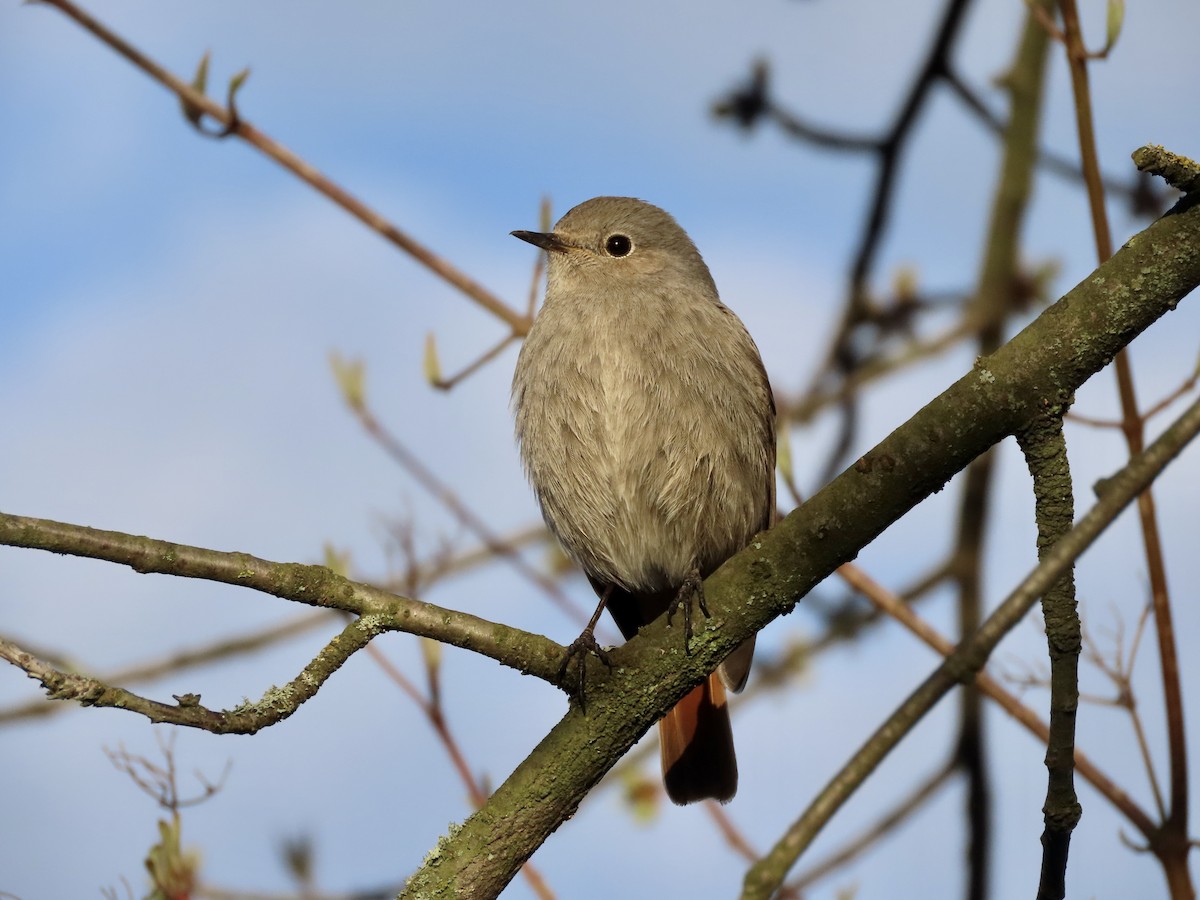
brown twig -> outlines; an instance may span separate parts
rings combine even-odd
[[[1115,689],[1114,697],[1094,700],[1123,710],[1129,715],[1160,821],[1166,821],[1167,811],[1132,684],[1132,675],[1137,653],[1152,606],[1147,604],[1140,615],[1128,659],[1124,658],[1121,636],[1123,632],[1119,630],[1113,651],[1113,658],[1111,662],[1103,654],[1085,629],[1082,634],[1085,658],[1111,681]]]
[[[1190,376],[1181,384],[1156,403],[1151,406],[1141,414],[1143,426],[1193,390],[1200,381],[1200,370]],[[1072,410],[1066,415],[1068,420],[1076,423],[1098,428],[1117,429],[1125,429],[1125,422],[1121,420],[1102,419],[1080,414]]]
[[[1189,408],[1146,452],[1133,460],[1113,479],[1104,495],[1070,531],[1048,551],[1043,560],[999,606],[977,632],[967,639],[910,695],[833,778],[770,851],[746,875],[742,895],[745,900],[766,900],[783,882],[787,871],[838,809],[921,718],[955,686],[966,681],[976,681],[984,663],[1001,638],[1017,624],[1074,561],[1117,516],[1200,431],[1200,401]]]
[[[201,786],[201,791],[194,796],[182,797],[179,791],[174,746],[177,733],[156,731],[155,738],[164,761],[162,765],[156,764],[146,757],[129,753],[122,744],[116,752],[105,747],[104,752],[115,767],[129,777],[143,793],[152,798],[163,810],[174,814],[187,807],[199,805],[209,799],[221,790],[232,768],[232,760],[227,762],[221,774],[214,782],[198,771],[194,774]]]
[[[734,823],[724,808],[719,804],[710,800],[703,804],[704,810],[712,819],[733,851],[746,861],[751,863],[758,859],[759,854],[749,843],[747,838]]]
[[[806,869],[784,885],[784,889],[790,889],[798,894],[852,861],[887,835],[907,818],[915,813],[938,793],[958,768],[958,759],[952,755],[942,766],[916,785],[913,789],[860,834],[848,841],[840,848]]]
[[[547,255],[544,251],[536,254],[535,263],[532,269],[527,303],[526,316],[531,322],[534,318],[542,280],[545,273],[547,262]],[[539,229],[545,233],[551,230],[551,205],[549,197],[543,197],[539,207]]]
[[[39,0],[63,13],[150,77],[174,93],[186,107],[208,116],[223,126],[220,136],[233,135],[239,137],[306,183],[398,248],[509,326],[514,336],[524,336],[532,322],[482,285],[430,250],[294,153],[230,110],[218,104],[164,68],[69,0]]]
[[[430,682],[430,692],[428,697],[421,694],[414,685],[377,646],[369,645],[367,649],[368,654],[390,679],[414,702],[430,724],[448,756],[467,792],[472,806],[478,808],[486,801],[487,796],[481,781],[473,774],[459,743],[451,731],[442,707],[440,691],[436,687],[436,669],[433,665],[426,668]],[[538,869],[527,861],[522,868],[522,874],[536,895],[544,900],[553,900],[554,894]]]
[[[991,111],[977,92],[966,83],[955,71],[951,70],[945,77],[946,84],[967,109],[992,132],[998,136],[1002,135],[1005,127],[1005,121]],[[1048,172],[1081,184],[1084,180],[1084,174],[1079,162],[1043,147],[1037,151],[1036,165]],[[1124,195],[1132,201],[1139,188],[1136,182],[1123,181],[1111,176],[1104,176],[1104,185],[1110,193]],[[1035,10],[1035,15],[1046,16],[1045,10],[1033,3],[1026,3]]]
[[[836,384],[814,386],[799,397],[777,396],[779,420],[803,423],[811,420],[820,412],[829,407],[844,403],[870,384],[885,376],[893,374],[946,352],[978,331],[978,325],[967,317],[929,338],[915,340],[909,345],[893,353],[866,360],[844,375]]]
[[[420,562],[410,563],[403,572],[380,579],[361,578],[357,580],[370,581],[382,590],[409,595],[420,593],[416,586],[424,590],[443,579],[470,571],[495,560],[495,552],[484,544],[451,556],[436,554]],[[517,551],[530,545],[545,542],[551,537],[543,524],[521,527],[510,534],[498,536],[500,540],[507,546]]]
[[[1138,497],[1137,505],[1148,569],[1161,669],[1170,771],[1170,803],[1168,816],[1152,844],[1164,869],[1173,898],[1194,898],[1196,893],[1187,864],[1189,848],[1189,783],[1184,709],[1174,625],[1156,509],[1152,492],[1148,489]],[[1059,0],[1075,105],[1076,120],[1098,260],[1102,264],[1112,256],[1112,242],[1098,162],[1085,47],[1075,0]],[[1118,352],[1115,366],[1125,439],[1131,459],[1141,453],[1145,443],[1144,418],[1139,412],[1131,365],[1127,351]]]
[[[939,654],[946,657],[955,651],[955,645],[917,615],[908,604],[879,584],[853,563],[839,567],[838,574],[870,600],[875,607],[901,624]],[[1082,750],[1075,748],[1075,765],[1078,772],[1088,782],[1144,835],[1152,833],[1156,824],[1118,784],[1100,769]],[[979,689],[1045,745],[1049,736],[1049,725],[987,672],[981,672],[974,680]]]
[[[527,563],[517,550],[497,536],[486,523],[464,503],[450,487],[444,482],[376,418],[365,402],[349,402],[350,407],[369,436],[418,483],[494,554],[507,562],[520,574],[536,586],[563,612],[580,623],[587,622],[588,614],[577,607],[555,582]]]
[[[448,379],[439,375],[435,378],[430,379],[432,386],[440,390],[451,390],[460,382],[476,372],[495,359],[514,342],[519,339],[516,334],[508,334],[483,353]]]

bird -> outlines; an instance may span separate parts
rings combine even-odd
[[[773,522],[775,511],[775,403],[761,355],[743,323],[720,299],[711,274],[692,240],[669,213],[640,199],[608,196],[589,199],[566,212],[550,232],[513,231],[512,235],[547,252],[546,297],[521,347],[511,386],[516,435],[522,462],[550,532],[584,572],[600,599],[594,617],[569,652],[598,648],[592,631],[606,607],[627,641],[643,626],[683,604],[686,642],[690,637],[690,606],[697,597],[704,613],[702,580]],[[684,697],[659,723],[664,786],[671,801],[682,805],[708,799],[729,802],[737,790],[737,769],[726,692],[744,688],[754,652],[753,636],[733,651],[709,677]]]

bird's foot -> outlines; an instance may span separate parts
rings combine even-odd
[[[568,646],[558,671],[558,680],[560,685],[568,689],[568,670],[573,659],[577,660],[578,675],[575,684],[575,694],[582,710],[586,705],[586,660],[589,655],[594,655],[611,670],[612,664],[610,655],[594,638],[594,621]]]
[[[709,618],[710,614],[706,604],[703,587],[703,583],[698,569],[693,568],[679,588],[667,611],[667,621],[670,626],[674,615],[681,607],[683,614],[685,645],[685,653],[690,655],[690,643],[692,635],[692,611],[693,603],[698,606],[705,618]]]

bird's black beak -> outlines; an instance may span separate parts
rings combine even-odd
[[[565,252],[571,249],[571,245],[564,243],[555,233],[542,233],[523,230],[515,230],[510,233],[516,237],[549,252]]]

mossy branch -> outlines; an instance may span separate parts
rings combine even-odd
[[[251,718],[240,717],[240,710],[224,712],[209,710],[189,700],[185,708],[155,702],[92,678],[61,672],[10,642],[3,642],[4,657],[43,682],[55,699],[75,699],[86,704],[123,707],[148,715],[151,719],[217,731],[254,731],[292,714],[353,652],[366,644],[372,635],[394,630],[411,633],[483,654],[517,670],[558,684],[562,647],[545,637],[398,595],[348,579],[323,566],[274,562],[242,553],[217,551],[144,537],[0,512],[0,544],[103,560],[128,566],[137,571],[203,579],[247,588],[319,608],[340,610],[358,617],[296,676],[284,697],[277,688]]]
[[[1083,812],[1074,788],[1074,765],[1076,717],[1079,699],[1078,664],[1082,642],[1081,626],[1076,603],[1073,568],[1068,568],[1041,599],[1051,668],[1049,733],[1045,761],[1048,772],[1048,785],[1044,809],[1043,853],[1038,895],[1041,900],[1062,900],[1066,895],[1066,872],[1070,837]],[[1057,542],[1070,531],[1074,515],[1072,483],[1061,416],[1057,415],[1036,422],[1016,436],[1033,479],[1039,560],[1044,559]]]
[[[232,710],[213,710],[201,705],[198,693],[175,696],[175,705],[153,700],[85,675],[63,672],[7,640],[0,638],[0,657],[19,667],[43,685],[50,699],[78,701],[81,705],[122,709],[144,715],[153,722],[188,726],[219,734],[253,734],[290,716],[306,701],[356,652],[366,646],[372,638],[383,630],[377,617],[369,616],[349,622],[293,680],[281,687],[271,686],[258,701],[246,701]]]
[[[575,707],[455,836],[445,839],[408,888],[410,896],[489,896],[499,891],[545,838],[571,815],[591,787],[661,715],[747,637],[790,609],[816,584],[994,443],[1061,409],[1076,390],[1139,333],[1172,308],[1200,282],[1200,203],[1187,197],[1003,347],[978,361],[974,368],[770,532],[761,536],[707,580],[706,593],[713,616],[694,637],[690,655],[683,654],[680,638],[660,621],[613,654],[616,669],[589,682],[588,716]],[[73,525],[0,514],[0,543],[110,560],[144,572],[158,572],[240,585],[311,605],[375,617],[372,626],[424,635],[490,656],[522,671],[555,681],[562,648],[542,637],[353,583],[320,566],[274,563],[244,554],[219,552]]]
[[[747,873],[742,900],[766,900],[774,895],[790,867],[841,805],[929,710],[957,684],[973,680],[1003,636],[1022,621],[1034,603],[1058,584],[1076,560],[1125,507],[1129,505],[1200,431],[1200,401],[1192,405],[1152,446],[1129,463],[1110,483],[1108,490],[1079,523],[1045,552],[1040,563],[969,639],[964,641],[897,709],[832,780],[778,843]]]
[[[1122,250],[995,353],[980,359],[973,369],[773,529],[761,535],[708,579],[704,588],[712,616],[693,637],[690,655],[684,655],[680,635],[660,620],[646,627],[634,640],[612,652],[614,671],[599,670],[589,683],[587,716],[574,707],[474,816],[442,841],[407,886],[404,897],[491,897],[500,891],[521,865],[576,808],[593,785],[658,718],[748,636],[791,609],[815,585],[993,444],[1064,408],[1075,391],[1139,333],[1172,308],[1200,282],[1200,204],[1185,201],[1130,241]]]
[[[1169,151],[1158,145],[1148,145],[1140,148],[1132,154],[1133,161],[1140,171],[1159,176],[1181,192],[1194,193],[1200,190],[1200,165],[1189,158]]]

